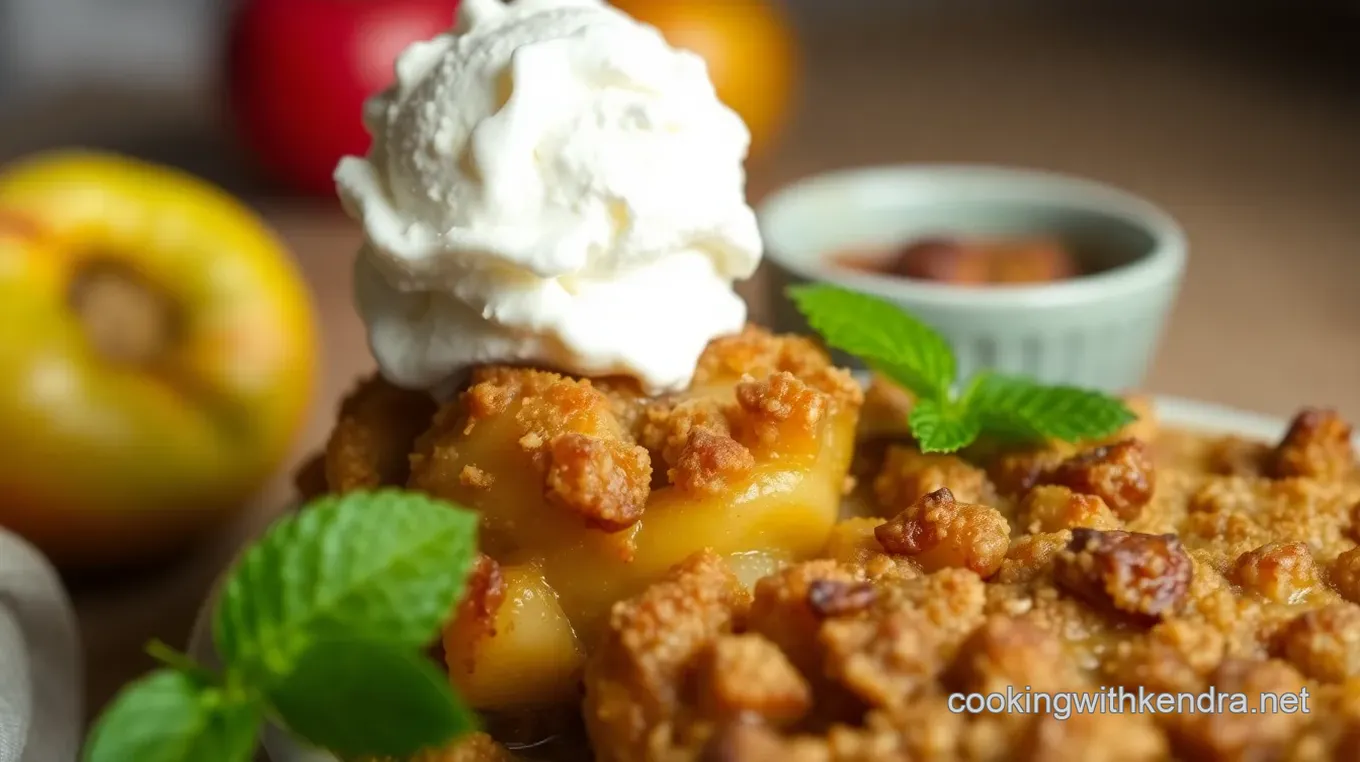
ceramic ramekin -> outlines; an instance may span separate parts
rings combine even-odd
[[[774,283],[775,328],[787,331],[807,331],[807,326],[783,293],[788,284],[831,282],[894,302],[945,334],[956,351],[961,379],[983,368],[1028,375],[1046,383],[1065,383],[1114,392],[1141,387],[1178,289],[1186,261],[1186,240],[1178,224],[1166,213],[1142,199],[1103,184],[1045,172],[984,166],[907,165],[841,171],[806,179],[771,195],[758,210]],[[915,238],[940,235],[1004,236],[1054,234],[1101,258],[1100,272],[1052,284],[974,287],[927,282],[851,270],[834,265],[829,258],[841,251],[894,246]]]

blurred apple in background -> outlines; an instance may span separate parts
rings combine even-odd
[[[242,0],[231,27],[227,71],[231,110],[240,137],[262,166],[276,180],[299,192],[333,197],[332,173],[341,156],[365,154],[370,141],[361,121],[363,100],[392,83],[395,58],[411,42],[427,39],[453,26],[458,0]]]
[[[779,0],[614,0],[614,5],[638,19],[657,27],[672,45],[693,51],[705,59],[719,97],[745,120],[752,134],[752,157],[767,153],[772,147],[787,118],[797,77],[798,47],[794,31]]]
[[[281,465],[308,411],[315,367],[315,330],[309,294],[285,249],[251,210],[219,189],[182,172],[108,154],[59,153],[33,157],[0,170],[0,467],[0,525],[25,536],[66,569],[146,561],[176,549],[236,513]]]

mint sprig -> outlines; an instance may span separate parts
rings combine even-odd
[[[945,337],[892,303],[865,294],[825,284],[793,286],[788,294],[810,325],[828,345],[854,356],[917,396],[907,422],[922,452],[950,453],[968,446],[984,433],[1012,439],[1054,439],[1076,442],[1108,436],[1137,418],[1121,400],[1099,392],[1067,386],[1048,386],[1024,377],[985,371],[974,376],[960,392],[955,355]]]
[[[126,688],[98,721],[84,750],[84,762],[193,762],[201,760],[245,762],[251,758],[262,721],[273,718],[304,742],[344,757],[404,757],[475,729],[475,716],[456,696],[444,675],[420,653],[455,610],[476,552],[476,514],[420,493],[381,490],[321,498],[278,522],[241,557],[225,583],[213,622],[214,639],[225,668],[215,672],[157,644],[153,652],[166,666]]]

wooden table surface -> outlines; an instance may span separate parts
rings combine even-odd
[[[1181,220],[1191,239],[1191,257],[1185,285],[1149,383],[1150,389],[1284,416],[1305,403],[1333,404],[1352,419],[1360,418],[1360,302],[1353,293],[1360,275],[1360,105],[1352,82],[1330,74],[1315,61],[1323,44],[1278,48],[1280,25],[1267,35],[1186,21],[1171,27],[1112,17],[1080,20],[1071,15],[1012,17],[957,14],[825,26],[808,35],[803,100],[778,152],[751,167],[751,196],[808,173],[844,166],[888,162],[986,162],[1042,167],[1106,180],[1156,200]],[[331,204],[269,199],[239,176],[239,163],[211,129],[202,135],[127,128],[104,142],[178,160],[250,195],[290,245],[311,285],[324,335],[324,369],[311,422],[297,446],[294,462],[323,442],[337,399],[371,363],[349,301],[349,267],[359,233]],[[284,471],[233,527],[171,568],[80,586],[75,593],[87,647],[90,707],[99,707],[115,688],[150,665],[138,648],[151,635],[182,642],[204,590],[243,539],[256,532],[290,496]],[[96,142],[79,117],[88,102],[53,107],[44,118],[0,124],[0,156],[53,142]],[[766,301],[760,276],[743,287],[758,319]],[[197,107],[164,111],[205,121]]]

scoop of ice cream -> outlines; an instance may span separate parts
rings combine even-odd
[[[368,158],[345,158],[335,172],[339,195],[348,212],[363,223],[366,240],[356,267],[356,299],[380,368],[395,384],[435,388],[475,363],[531,362],[585,375],[631,374],[653,392],[686,386],[708,340],[741,328],[746,311],[731,284],[754,273],[762,248],[755,217],[745,200],[743,165],[750,136],[738,116],[719,101],[700,57],[671,48],[659,33],[597,0],[462,0],[457,26],[447,34],[413,45],[398,59],[395,85],[369,101],[364,118],[374,142]]]

